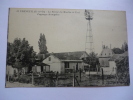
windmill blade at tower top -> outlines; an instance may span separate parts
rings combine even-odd
[[[89,14],[89,15],[93,16],[93,14],[94,14],[92,10],[89,10],[85,9],[85,13]]]
[[[92,20],[93,18],[93,14],[94,14],[92,10],[86,10],[85,8],[85,14],[84,12],[86,20]]]

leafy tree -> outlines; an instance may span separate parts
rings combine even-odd
[[[130,84],[129,71],[129,61],[128,56],[126,56],[122,59],[117,59],[116,61],[117,69],[118,83],[121,83],[125,85],[129,85]]]
[[[99,55],[93,52],[92,52],[90,53],[89,54],[85,61],[84,62],[89,64],[91,67],[95,68],[96,66],[99,62],[97,55]]]
[[[112,49],[115,54],[121,54],[125,52],[126,51],[128,51],[128,45],[125,41],[124,44],[123,43],[121,49],[119,48],[114,48]]]
[[[89,54],[87,59],[90,65],[98,63],[98,59],[97,55],[99,55],[93,52],[92,52],[90,53]]]
[[[116,54],[121,54],[125,52],[121,49],[119,48],[113,48],[112,51]]]
[[[40,54],[44,54],[48,53],[46,43],[45,35],[41,33],[40,36],[40,40],[39,38],[38,44],[40,52],[39,51]]]
[[[128,45],[125,41],[121,48],[123,51],[128,51]]]
[[[7,65],[12,65],[12,64],[13,60],[12,62],[13,59],[11,55],[13,54],[11,54],[12,44],[8,42],[7,45],[7,60],[6,58],[7,62]]]
[[[7,52],[7,63],[12,65],[13,67],[18,69],[18,71],[21,71],[22,67],[30,67],[34,65],[35,61],[36,53],[34,51],[32,46],[30,46],[27,40],[26,41],[24,37],[23,40],[16,38],[12,44],[10,43],[8,43]]]

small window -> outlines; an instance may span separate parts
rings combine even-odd
[[[51,61],[51,57],[49,57],[49,61]]]
[[[65,62],[65,68],[69,68],[69,62]]]

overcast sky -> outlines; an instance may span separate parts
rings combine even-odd
[[[31,46],[33,46],[35,51],[38,52],[39,50],[38,46],[38,42],[40,35],[42,32],[45,36],[47,44],[46,43],[49,52],[67,52],[80,51],[84,51],[85,49],[85,42],[87,27],[87,20],[85,19],[84,12],[85,10],[70,10],[63,9],[65,10],[57,9],[12,9],[10,10],[9,23],[9,32],[8,41],[12,43],[15,38],[26,38],[29,42]],[[96,53],[100,53],[102,49],[102,42],[109,47],[111,43],[112,48],[115,47],[121,47],[125,40],[127,43],[127,38],[126,17],[126,13],[123,11],[107,11],[93,10],[93,19],[91,22],[92,31],[94,43],[94,48]],[[21,12],[25,10],[28,12]],[[50,14],[57,14],[55,15],[48,15]],[[50,11],[54,11],[53,13]]]

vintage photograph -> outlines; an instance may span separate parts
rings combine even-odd
[[[87,9],[55,9],[33,8],[10,8],[8,18],[8,28],[7,51],[5,87],[87,87],[122,86],[129,86],[130,84],[129,64],[128,45],[127,33],[126,16],[126,12],[124,11],[93,10]]]

